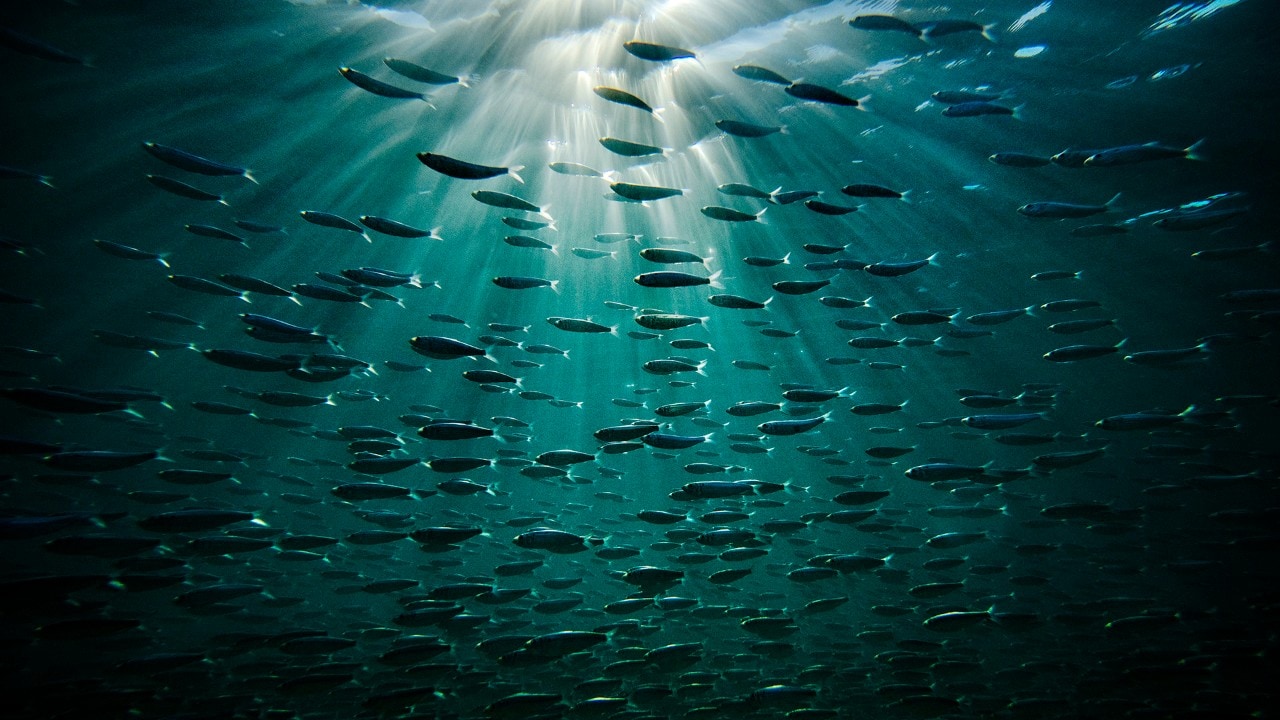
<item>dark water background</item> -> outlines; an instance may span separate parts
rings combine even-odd
[[[45,61],[7,49],[0,163],[50,176],[55,189],[27,180],[4,180],[0,231],[27,249],[5,252],[0,289],[36,302],[4,306],[5,386],[149,387],[167,402],[134,404],[138,416],[47,415],[4,401],[4,434],[79,449],[157,449],[168,459],[82,479],[55,475],[35,457],[6,456],[3,509],[11,517],[80,513],[102,525],[6,539],[3,575],[15,584],[3,631],[12,702],[23,717],[78,716],[91,700],[108,716],[263,716],[269,708],[308,717],[354,717],[368,698],[406,687],[438,688],[416,713],[480,717],[489,703],[512,692],[561,693],[565,708],[588,698],[577,682],[626,673],[612,692],[638,714],[779,714],[796,708],[967,716],[1244,716],[1270,707],[1274,636],[1275,321],[1267,305],[1226,303],[1224,292],[1277,287],[1275,255],[1261,251],[1216,263],[1190,258],[1193,251],[1273,241],[1276,187],[1274,7],[1254,0],[1156,31],[1165,3],[1058,3],[1014,32],[1009,29],[1034,3],[943,7],[904,4],[554,2],[400,3],[432,28],[405,27],[363,5],[268,2],[13,4],[2,24],[90,60],[91,67]],[[342,503],[328,489],[353,479],[345,444],[313,433],[366,424],[403,432],[407,456],[496,455],[501,450],[596,449],[593,430],[651,414],[664,403],[706,400],[718,429],[675,417],[670,430],[713,439],[664,459],[648,449],[574,467],[566,479],[534,480],[505,465],[466,474],[504,494]],[[449,553],[423,554],[412,541],[368,547],[336,543],[311,562],[282,562],[272,549],[217,558],[187,557],[187,536],[139,531],[137,519],[184,506],[243,508],[280,533],[336,536],[372,528],[354,509],[412,512],[412,527],[471,524],[486,532]],[[243,335],[243,311],[316,327],[378,370],[320,386],[218,366],[187,349],[148,354],[96,342],[97,329],[275,354],[315,349],[262,343]],[[417,272],[440,287],[393,289],[404,304],[219,298],[175,288],[164,276],[245,273],[286,287],[359,265]],[[645,508],[691,512],[680,528],[710,529],[695,517],[718,506],[752,511],[743,527],[804,516],[811,524],[797,534],[758,533],[769,553],[751,563],[682,565],[676,556],[718,548],[651,549],[668,529],[634,519]],[[844,344],[854,335],[939,337],[948,326],[898,327],[888,320],[899,311],[959,307],[961,316],[1070,298],[1099,300],[1101,309],[1018,318],[984,337],[861,352]],[[959,425],[959,387],[1017,395],[1026,383],[1053,384],[1045,419],[1020,430],[1064,434],[1051,445],[1011,448]],[[767,439],[770,454],[736,454],[728,438],[782,414],[735,419],[723,411],[738,400],[780,401],[784,382],[857,391],[821,406],[832,418],[808,435]],[[86,532],[162,538],[165,545],[144,555],[183,558],[183,585],[139,592],[120,587],[117,559],[51,553],[42,543]],[[767,204],[715,192],[726,182],[823,191],[825,201],[853,204],[838,188],[857,181],[911,190],[911,203],[873,199],[843,218],[769,204],[762,223],[717,223],[697,211],[708,204],[755,212]],[[471,577],[534,593],[500,610],[466,601],[467,612],[493,615],[482,627],[397,628],[400,599]],[[706,288],[648,289],[631,278],[662,268],[637,256],[662,236],[706,257],[728,292],[772,302],[764,312],[711,307]],[[985,160],[992,152],[1052,153],[1154,141],[1182,148],[1204,137],[1206,161],[1172,160],[1112,168],[1006,168]],[[1026,469],[1038,454],[1105,445],[1105,456],[1082,466],[995,484],[930,485],[905,479],[904,469],[934,459]],[[632,620],[589,654],[528,668],[475,653],[486,637],[597,628]],[[1069,229],[1095,221],[1118,222],[1225,192],[1247,193],[1248,214],[1206,230],[1171,234],[1137,218],[1123,235],[1081,239]],[[685,569],[685,581],[667,593],[733,609],[723,618],[649,608],[621,619],[600,609],[636,590],[609,574],[643,564]],[[529,422],[528,442],[429,443],[397,419],[417,403],[487,426],[495,415]],[[769,497],[693,502],[671,500],[692,461],[745,466],[744,476],[793,486]],[[433,89],[427,102],[376,97],[341,79],[340,65],[420,90],[380,64],[388,55],[471,78],[469,86]],[[620,560],[520,551],[508,519],[524,517],[641,552]],[[507,246],[503,212],[467,197],[476,188],[512,192],[543,206],[557,228],[528,233],[558,245],[557,253]],[[485,333],[567,349],[568,358],[491,347],[496,363],[428,360],[410,351],[409,337],[441,334],[477,344]],[[854,30],[844,21],[865,11],[911,19],[968,18],[994,25],[995,45],[971,33],[934,40]],[[822,521],[840,491],[828,475],[870,475],[863,488],[889,490],[872,532]],[[440,232],[443,241],[358,236],[305,223],[298,210],[384,216]],[[843,256],[869,262],[936,257],[936,264],[900,278],[807,269],[806,241],[849,245]],[[745,62],[870,99],[867,111],[795,101],[778,86],[749,82],[729,70]],[[698,669],[720,673],[705,690],[674,672],[609,665],[670,642],[703,642]],[[231,482],[178,489],[154,476],[161,467],[217,468],[180,454],[203,446],[247,454]],[[615,171],[622,181],[684,188],[684,196],[641,206],[615,202],[605,182],[550,172],[557,160]],[[1023,117],[943,118],[931,92],[988,86],[1002,91]],[[1231,415],[1153,433],[1106,433],[1093,425],[1107,415],[1191,407]],[[798,584],[785,575],[823,552],[891,556],[889,570]],[[149,140],[251,168],[256,179],[199,177],[164,165],[140,149]],[[310,393],[368,390],[380,399],[300,409],[275,408],[227,393],[225,386]],[[439,634],[453,649],[415,672],[378,663],[394,632]],[[459,181],[430,171],[413,157],[424,150],[491,165],[524,165],[524,180]],[[1038,199],[1100,204],[1120,192],[1118,207],[1099,221],[1029,220],[1015,209]],[[173,604],[174,595],[213,582],[257,582],[265,591],[200,614]],[[789,655],[765,656],[739,619],[777,612],[797,619]],[[706,324],[637,341],[632,314],[604,301],[707,317]],[[461,371],[498,368],[578,408],[481,391]],[[188,222],[232,228],[235,217],[282,225],[288,234],[248,235],[248,248],[184,232]],[[280,635],[301,629],[358,641],[332,657],[282,655]],[[1188,347],[1228,332],[1203,358],[1171,369],[1124,362],[1123,352]],[[99,638],[53,639],[49,624],[100,616],[140,620],[139,627]],[[560,616],[532,612],[535,600],[564,595],[541,580],[580,575],[581,608]],[[190,408],[204,399],[315,424],[300,432]],[[1110,344],[1128,338],[1122,354],[1074,364],[1046,363],[1044,352],[1078,342]],[[991,608],[994,619],[960,633],[937,634],[920,623],[938,611]],[[42,601],[21,580],[62,574],[102,576],[103,582]],[[653,64],[626,54],[621,43],[636,38],[692,49],[699,59]],[[202,661],[165,673],[115,670],[123,661],[162,653],[203,653]],[[1086,500],[1111,505],[1108,521],[1045,521],[1041,508]],[[335,664],[352,679],[330,690],[287,694],[281,684]],[[229,207],[169,195],[145,181],[164,174],[224,195]],[[673,354],[706,361],[705,376],[652,376],[641,364]],[[659,161],[616,157],[596,143],[606,135],[669,148]],[[594,96],[593,85],[617,85],[661,107],[663,120]],[[165,253],[172,269],[100,253],[93,238]],[[618,336],[566,334],[545,322],[552,315],[616,324]],[[712,123],[727,118],[788,128],[760,140],[724,136]],[[1051,321],[1113,317],[1117,326],[1074,337],[1046,332]],[[418,465],[383,480],[426,492],[448,477]],[[923,545],[931,535],[984,530],[986,541],[948,552]],[[497,289],[495,274],[556,278],[560,291]],[[774,683],[812,688],[814,698],[772,703],[750,694]],[[930,507],[974,503],[1006,511],[985,519],[941,518]],[[534,575],[493,580],[494,565],[531,556],[547,561]],[[128,499],[130,491],[179,489],[191,498],[157,508]],[[778,295],[770,283],[821,278],[832,284],[811,296]],[[907,592],[921,583],[964,580],[964,590],[934,601]],[[416,578],[420,586],[392,596],[359,592],[367,581]],[[876,444],[917,448],[892,464],[875,464],[861,451]],[[817,302],[823,294],[872,299],[872,308],[836,311]],[[906,401],[902,413],[855,417],[851,404]],[[158,323],[145,314],[160,309],[202,320],[202,330]],[[753,574],[726,587],[706,582],[712,571],[743,566]],[[844,596],[850,601],[827,615],[800,611],[810,599]],[[956,678],[930,666],[938,660],[977,661],[981,668]],[[889,323],[883,331],[849,332],[834,325],[840,317]],[[798,335],[772,339],[741,323],[755,318]],[[921,565],[935,556],[967,558],[959,568],[933,573]],[[1154,457],[1153,442],[1196,447],[1187,457]],[[789,265],[755,268],[741,258],[790,254]],[[1030,281],[1046,270],[1081,271],[1080,280]],[[715,350],[672,351],[675,338],[706,340]],[[955,701],[940,710],[900,698],[927,694]],[[602,245],[595,234],[633,232],[641,241]],[[385,361],[428,364],[431,372],[395,373]],[[617,251],[594,261],[572,255],[574,246]],[[997,621],[999,613],[1027,613],[1031,628]],[[525,333],[490,332],[492,321],[531,326]],[[646,683],[671,689],[661,702],[636,689]],[[317,505],[289,504],[281,493],[311,494]],[[770,372],[736,369],[731,360],[765,362]],[[429,313],[457,315],[468,327],[431,321]],[[1146,614],[1134,632],[1107,623]],[[884,60],[898,67],[848,82]],[[998,575],[970,574],[977,565],[1007,565]]]

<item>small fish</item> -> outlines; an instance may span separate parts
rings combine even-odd
[[[514,195],[493,191],[479,190],[470,194],[478,202],[494,207],[538,213],[543,213],[542,208]]]
[[[198,224],[188,224],[183,227],[188,232],[199,236],[230,241],[243,245],[247,247],[247,243],[245,239],[226,230],[214,226]]]
[[[641,41],[630,41],[623,43],[623,48],[632,55],[641,59],[656,62],[662,62],[680,59],[695,58],[695,54],[691,51],[675,47]]]
[[[717,271],[709,277],[697,276],[686,273],[671,271],[658,271],[637,275],[633,281],[644,287],[664,288],[687,287],[701,285],[710,285],[717,288],[722,287],[718,279],[722,271]]]
[[[493,278],[492,282],[499,287],[507,289],[519,290],[543,287],[549,287],[553,290],[557,290],[560,280],[550,280],[536,277],[520,276],[499,276]]]
[[[551,162],[548,166],[551,170],[560,174],[567,175],[585,177],[604,177],[606,174],[582,164],[569,162]]]
[[[1013,167],[1042,167],[1050,164],[1051,158],[1022,153],[1014,152],[999,152],[988,157],[989,161],[998,165]]]
[[[361,215],[358,220],[367,228],[386,235],[405,238],[414,238],[429,237],[433,239],[440,239],[433,230],[424,230],[393,220],[377,216]]]
[[[762,217],[765,211],[765,208],[754,214],[720,206],[704,206],[699,211],[704,215],[713,219],[728,222],[763,222]]]
[[[393,71],[409,79],[433,85],[442,85],[457,84],[463,87],[469,87],[468,78],[463,78],[438,72],[405,60],[387,57],[382,60],[386,66]]]
[[[1022,119],[1022,105],[1011,108],[991,102],[979,101],[974,101],[950,105],[941,111],[944,117],[974,117],[990,115],[1009,116],[1015,119]]]
[[[1113,209],[1122,194],[1118,193],[1102,205],[1089,205],[1050,201],[1042,201],[1025,204],[1017,209],[1019,213],[1029,217],[1058,219],[1065,218],[1082,218],[1107,212]]]
[[[1044,354],[1044,359],[1054,362],[1073,362],[1100,357],[1119,352],[1126,343],[1128,339],[1123,339],[1114,345],[1075,345],[1058,348]]]
[[[144,150],[158,159],[172,166],[186,171],[209,176],[241,176],[252,182],[257,183],[248,169],[208,159],[180,149],[152,142],[145,142],[141,144]]]
[[[125,259],[134,260],[155,260],[165,267],[170,266],[166,259],[167,253],[162,254],[142,250],[126,245],[98,239],[93,239],[95,246],[108,254]]]
[[[658,200],[683,195],[684,191],[680,189],[657,186],[642,185],[620,182],[610,183],[610,189],[622,197],[633,200],[642,201]]]
[[[222,196],[202,190],[186,183],[165,176],[153,175],[145,175],[146,179],[157,187],[172,194],[199,201],[216,202],[223,205],[229,205]]]
[[[348,67],[340,67],[339,71],[342,76],[356,86],[373,94],[394,99],[417,99],[430,102],[425,94],[406,89],[381,81]]]
[[[732,67],[732,72],[740,77],[761,82],[764,82],[786,86],[791,85],[792,81],[769,69],[759,66],[747,64],[743,64]]]
[[[880,277],[897,277],[914,272],[929,265],[936,265],[935,259],[939,253],[935,253],[926,258],[918,260],[899,262],[878,262],[868,265],[863,269],[869,274]]]
[[[657,111],[645,101],[633,94],[616,88],[605,86],[595,86],[592,90],[596,95],[610,102],[636,108],[656,116]]]
[[[882,14],[866,14],[856,16],[847,22],[855,29],[870,31],[881,31],[902,32],[918,37],[922,37],[922,30],[915,25],[894,16]]]
[[[356,233],[368,238],[361,226],[336,214],[320,211],[303,210],[299,213],[302,218],[308,222],[319,226],[348,231]]]
[[[706,260],[698,255],[684,250],[665,248],[644,248],[639,253],[640,257],[651,262],[662,264],[696,263],[705,264]]]
[[[856,100],[836,91],[817,84],[797,82],[787,86],[784,90],[787,94],[803,100],[848,107],[853,107],[865,110],[865,104],[871,98],[867,96]]]
[[[845,206],[828,203],[814,199],[804,201],[804,206],[809,209],[820,214],[832,216],[842,216],[857,211],[860,206]]]
[[[1206,142],[1202,139],[1185,148],[1172,147],[1155,142],[1143,144],[1122,146],[1099,151],[1087,158],[1084,162],[1085,167],[1108,167],[1167,159],[1205,160],[1200,147]]]
[[[743,263],[756,267],[774,267],[783,264],[789,264],[789,259],[790,253],[788,253],[780,258],[774,258],[759,256],[748,256],[743,258]]]
[[[603,137],[598,139],[601,145],[611,152],[626,157],[643,157],[655,155],[661,155],[665,153],[664,148],[619,139],[611,137]]]
[[[417,158],[426,166],[442,174],[459,179],[479,180],[508,175],[512,176],[517,182],[524,182],[518,173],[524,166],[503,167],[482,165],[460,160],[444,155],[427,152],[417,153]]]
[[[842,193],[855,197],[887,198],[894,199],[899,199],[910,202],[908,199],[911,190],[899,191],[880,185],[861,183],[847,185],[841,188]]]

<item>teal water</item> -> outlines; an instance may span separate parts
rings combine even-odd
[[[23,4],[2,11],[8,69],[0,214],[3,260],[3,633],[11,712],[20,717],[862,717],[1268,717],[1274,668],[1275,322],[1273,55],[1268,3],[993,4],[955,9],[891,2],[540,2],[350,4],[297,2]],[[354,290],[364,303],[247,292],[242,300],[183,289],[166,277],[247,275],[287,289],[364,266],[420,276],[422,285]],[[1008,166],[987,157],[1158,143],[1173,154],[1202,140],[1195,154],[1110,167]],[[324,383],[211,363],[207,350],[254,351],[320,371],[333,352],[362,363]],[[596,430],[644,421],[705,441],[684,449],[601,447]],[[299,211],[392,218],[437,237],[366,236],[306,222]],[[860,108],[806,101],[733,72],[746,64],[866,100]],[[935,37],[849,26],[868,13],[989,26]],[[859,208],[843,216],[717,191],[725,183],[819,193],[818,201]],[[946,117],[933,92],[988,91],[1019,116]],[[274,343],[246,335],[245,312],[315,330],[332,344]],[[253,178],[190,173],[144,151],[149,141],[249,170]],[[59,452],[156,452],[124,469],[65,469]],[[157,528],[155,515],[193,508],[249,513],[212,528]],[[446,336],[486,350],[484,358],[428,359],[409,345],[418,336]],[[520,174],[460,180],[424,166],[423,151]],[[583,537],[573,553],[527,548],[513,539],[538,526]],[[497,437],[429,441],[417,430],[437,420],[476,423]],[[1027,218],[1018,208],[1045,201],[1103,206],[1085,219]],[[466,81],[435,87],[393,73],[382,58],[401,58]],[[347,464],[379,453],[424,461],[384,475],[360,475]],[[425,97],[382,98],[342,78],[344,66]],[[633,278],[662,270],[715,279],[717,286],[643,287]],[[614,181],[682,190],[677,197],[632,204],[609,188]],[[622,46],[637,39],[692,51],[694,58],[646,61]],[[332,489],[353,482],[381,482],[402,497],[350,501]],[[162,175],[222,197],[226,205],[167,193],[145,177]],[[760,423],[825,415],[825,421],[794,437],[763,434]],[[496,208],[472,199],[476,190],[515,194],[543,213]],[[386,429],[396,450],[349,447],[355,426]],[[680,330],[650,331],[634,319],[649,312],[701,318]],[[639,255],[660,246],[697,253],[704,264],[658,265]],[[604,136],[664,148],[656,157],[622,157],[599,144]],[[579,652],[547,650],[545,636],[564,631],[597,632]],[[907,470],[941,462],[973,468],[952,479],[912,480]],[[704,533],[720,526],[748,531],[729,544],[761,551],[740,560]],[[682,486],[736,480],[732,498],[690,499]],[[1016,429],[985,429],[972,415],[1040,413]],[[600,98],[594,87],[619,87],[660,110],[655,114]],[[441,525],[478,531],[450,547],[417,541]],[[721,119],[786,129],[757,139],[720,132]],[[907,191],[908,201],[842,194],[854,182]],[[861,267],[933,258],[915,272],[884,278]],[[762,310],[724,309],[706,299],[726,292],[769,304]],[[709,205],[762,214],[757,222],[721,222],[700,211]],[[670,585],[635,584],[643,565],[684,573]],[[1101,356],[1061,364],[1043,355],[1081,343]],[[589,318],[613,333],[569,333],[547,321]],[[595,459],[559,468],[534,459],[565,448]],[[477,457],[488,466],[441,473],[426,460]],[[674,357],[702,371],[654,375],[644,363]],[[556,287],[502,289],[494,276],[542,277]],[[1050,324],[1091,319],[1114,322],[1076,335],[1050,331]],[[162,255],[164,262],[108,254],[96,239]],[[261,392],[313,395],[315,407],[275,406]],[[174,482],[174,468],[229,473],[203,484]],[[796,387],[841,391],[822,403],[785,400]],[[521,383],[481,386],[463,372],[503,371]],[[811,294],[784,294],[774,282],[830,280]],[[991,326],[965,318],[1023,307],[1028,313]],[[746,400],[782,405],[754,417],[726,412]],[[406,661],[387,651],[436,637],[439,643]],[[901,313],[929,310],[951,322],[904,325]],[[221,227],[245,243],[192,234],[186,225]],[[83,414],[53,403],[121,397]],[[605,177],[560,174],[551,163],[582,163]],[[636,516],[659,509],[686,517],[666,526]],[[706,409],[668,418],[664,405],[706,402]],[[855,336],[897,341],[882,350],[850,347]],[[380,545],[360,542],[369,529],[404,533]],[[502,217],[555,223],[541,230],[515,230]],[[511,235],[534,236],[555,250],[511,246]],[[543,563],[522,575],[494,569],[525,559]],[[218,537],[262,540],[217,554]],[[1046,303],[1089,300],[1086,309],[1055,313]],[[1137,412],[1138,430],[1098,423]],[[459,477],[488,488],[470,495],[445,482]],[[975,533],[967,545],[945,548],[944,533]],[[1052,467],[1057,453],[1091,453],[1068,467]],[[695,642],[677,662],[654,649]],[[833,308],[830,298],[870,299],[867,307]],[[243,414],[202,412],[208,402],[234,404]],[[264,234],[237,227],[236,219],[280,227]],[[750,618],[790,618],[775,634]],[[889,493],[852,506],[851,490]],[[430,623],[403,613],[440,609]],[[765,268],[744,257],[788,258]],[[874,559],[850,571],[845,555]],[[546,601],[581,600],[559,613]],[[903,407],[866,415],[868,403]]]

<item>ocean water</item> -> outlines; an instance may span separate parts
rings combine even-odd
[[[1265,0],[1118,3],[684,2],[676,0],[164,3],[88,1],[8,4],[0,13],[6,69],[0,206],[4,455],[0,531],[6,716],[171,718],[534,717],[1273,717],[1276,625],[1276,183],[1274,7]],[[740,66],[839,92],[845,104],[806,100]],[[465,342],[476,355],[447,359],[415,353],[412,337]],[[461,81],[430,85],[394,72],[382,59],[401,59]],[[491,168],[484,180],[426,166],[419,152]],[[381,269],[336,301],[297,285],[337,288],[357,268]],[[431,233],[403,238],[359,225],[371,215]],[[346,67],[414,97],[385,97],[343,78]],[[680,191],[672,197],[631,203],[614,183]],[[623,45],[637,39],[692,58],[644,59]],[[536,212],[477,202],[476,191],[516,195]],[[660,148],[641,158],[611,152],[601,137]],[[687,327],[652,331],[637,316],[684,315]],[[272,372],[228,366],[225,352],[254,353]],[[932,96],[961,90],[988,98],[956,110]],[[640,254],[661,247],[703,260],[665,265]],[[309,222],[300,211],[333,213],[357,231]],[[768,304],[738,310],[707,300],[720,294]],[[856,183],[906,197],[857,197],[841,190]],[[759,138],[722,131],[724,119],[758,125]],[[529,289],[502,288],[495,277],[538,278]],[[610,102],[593,88],[625,90],[637,103]],[[1030,155],[1024,166],[991,161],[998,152]],[[175,276],[223,283],[214,295]],[[250,289],[245,277],[278,286],[280,296]],[[1064,151],[1100,159],[1069,168]],[[680,287],[638,282],[660,271]],[[793,295],[793,281],[830,283]],[[709,206],[745,214],[730,223]],[[589,333],[555,318],[593,322]]]

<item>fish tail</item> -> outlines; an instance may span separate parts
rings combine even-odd
[[[45,175],[41,175],[37,177],[39,183],[53,189],[57,189],[56,188],[52,181],[52,176]]]
[[[1025,103],[1016,106],[1011,109],[1011,117],[1016,120],[1022,120],[1024,115]]]
[[[516,165],[508,168],[508,174],[512,177],[519,183],[524,184],[524,180],[518,173],[526,167],[522,165]]]
[[[168,253],[160,255],[155,259],[165,268],[170,268],[171,266],[166,259]]]
[[[910,199],[910,195],[913,190],[905,190],[900,193],[900,199],[904,202],[912,205],[914,201]]]
[[[867,95],[857,99],[855,105],[856,109],[866,112],[872,112],[868,105],[872,95]]]
[[[993,24],[983,25],[981,35],[992,43],[999,43],[999,36],[995,33],[996,23],[991,23]]]
[[[714,288],[723,289],[724,287],[723,283],[721,283],[719,279],[723,272],[723,270],[718,270],[712,274],[709,279],[709,285]]]
[[[1117,209],[1118,205],[1118,201],[1120,200],[1122,193],[1118,191],[1113,197],[1104,204],[1105,210],[1113,210]]]
[[[1184,154],[1187,160],[1205,161],[1209,158],[1203,152],[1202,147],[1207,138],[1201,138],[1191,145],[1184,149]]]
[[[259,184],[258,180],[254,178],[251,170],[247,169],[242,173],[243,177],[248,180],[255,185]]]

